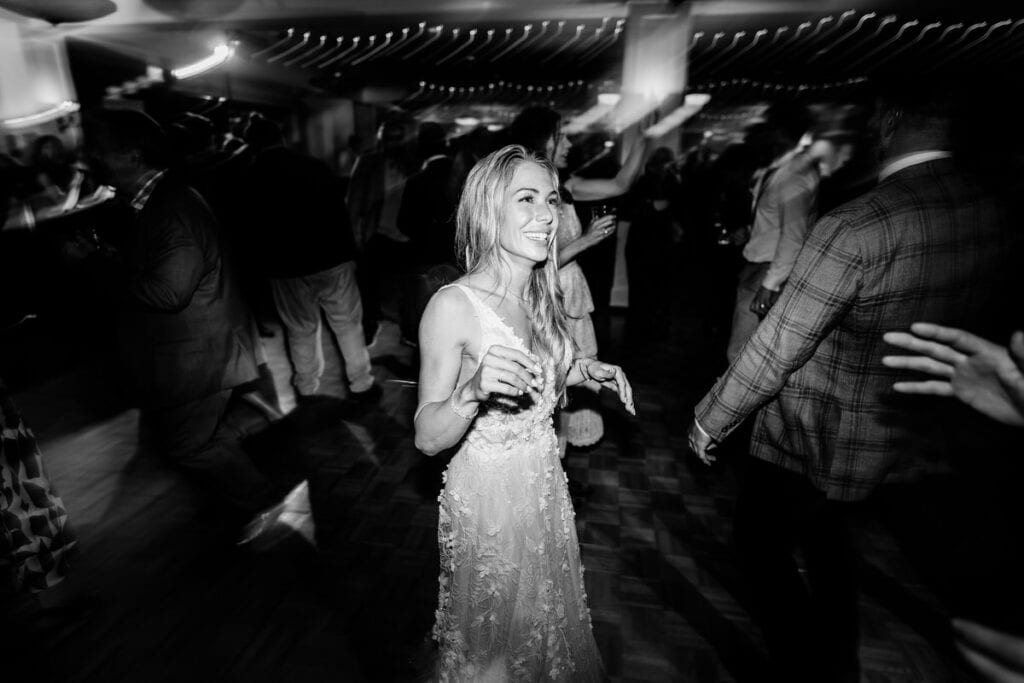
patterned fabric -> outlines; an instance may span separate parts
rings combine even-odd
[[[441,559],[439,598],[434,635],[440,646],[438,669],[440,681],[601,681],[601,660],[592,634],[573,511],[558,453],[552,417],[556,401],[553,359],[545,362],[545,384],[540,403],[524,402],[512,407],[496,403],[483,406],[444,475],[445,486],[439,498],[439,544]],[[471,301],[481,327],[480,359],[496,343],[531,353],[515,332],[468,288],[457,285]]]
[[[559,267],[559,278],[571,335],[576,348],[575,358],[592,358],[597,356],[598,346],[591,314],[594,309],[593,299],[584,273],[575,260]],[[604,431],[603,419],[600,413],[591,406],[572,401],[572,392],[570,392],[570,404],[561,410],[558,419],[558,431],[560,442],[560,452],[564,454],[566,442],[578,447],[586,447],[597,443],[603,437]],[[561,245],[579,238],[583,231],[574,204],[565,202],[560,216],[557,238]]]
[[[893,351],[881,339],[886,330],[904,330],[918,320],[981,331],[1006,315],[995,295],[1006,291],[1016,250],[1003,212],[980,188],[956,172],[950,161],[934,161],[901,170],[862,197],[826,215],[811,231],[783,294],[729,369],[696,408],[696,420],[711,437],[720,441],[759,408],[750,450],[754,456],[804,474],[833,500],[865,499],[882,481],[908,479],[940,465],[928,459],[943,455],[942,421],[934,416],[935,405],[920,397],[901,397],[892,392],[892,382],[910,378],[910,373],[882,366],[882,356]]]
[[[60,582],[67,573],[69,556],[76,543],[68,526],[66,509],[47,479],[42,460],[32,431],[25,425],[0,380],[0,427],[2,431],[0,442],[0,583],[0,592],[39,592]]]
[[[130,206],[137,212],[142,211],[152,194],[159,180],[164,177],[167,171],[154,169],[146,172],[141,179],[142,181],[139,189],[130,201]]]

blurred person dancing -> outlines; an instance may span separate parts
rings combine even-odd
[[[856,509],[850,505],[898,482],[915,481],[956,456],[941,431],[957,421],[936,419],[929,408],[894,400],[891,386],[897,372],[882,368],[882,333],[922,318],[966,325],[982,325],[997,318],[1001,295],[1009,292],[1016,255],[1007,211],[989,192],[957,169],[950,156],[950,125],[954,109],[950,89],[901,82],[882,99],[876,115],[884,161],[877,188],[824,216],[810,232],[781,295],[735,361],[696,408],[689,435],[691,449],[707,464],[714,460],[713,448],[754,412],[758,413],[736,504],[734,534],[743,569],[752,588],[753,612],[765,635],[778,681],[856,681],[859,669],[856,557],[847,529],[847,517]],[[806,558],[807,581],[799,572],[792,552],[798,543]]]
[[[754,216],[750,236],[742,252],[746,263],[740,273],[727,356],[730,363],[735,361],[747,340],[776,301],[792,270],[797,257],[817,216],[817,195],[820,182],[842,168],[852,156],[854,133],[849,130],[824,128],[815,132],[808,149],[783,154],[757,178],[754,190]]]
[[[125,278],[119,338],[129,391],[141,407],[140,426],[165,459],[208,484],[230,503],[246,511],[262,510],[279,498],[274,487],[242,449],[240,441],[245,435],[234,415],[234,391],[257,377],[254,328],[223,259],[218,222],[199,194],[166,169],[166,138],[160,125],[146,114],[131,110],[99,110],[88,115],[86,128],[96,171],[129,201],[135,213],[133,230],[122,256]]]

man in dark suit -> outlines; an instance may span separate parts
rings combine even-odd
[[[900,372],[882,365],[884,332],[921,320],[986,331],[998,319],[998,294],[1006,292],[1013,263],[1013,239],[1003,207],[975,182],[957,170],[950,151],[951,100],[939,90],[905,84],[882,102],[877,115],[884,158],[879,184],[867,194],[827,214],[812,228],[780,298],[724,375],[696,407],[689,445],[706,464],[715,459],[710,450],[753,413],[757,415],[734,520],[736,546],[752,587],[752,608],[763,630],[780,681],[857,680],[857,595],[854,570],[856,558],[845,526],[852,502],[865,500],[884,483],[910,481],[948,466],[955,454],[947,452],[952,439],[942,430],[959,428],[963,420],[936,419],[935,408],[902,400],[891,389]],[[799,542],[806,562],[807,588],[791,552]]]
[[[418,156],[422,161],[420,168],[408,178],[397,217],[397,228],[409,238],[416,264],[435,265],[455,261],[455,216],[460,188],[455,188],[452,178],[453,160],[449,154],[444,130],[439,123],[427,121],[421,124],[418,135]]]
[[[420,168],[407,179],[397,217],[397,228],[410,239],[412,262],[410,272],[403,274],[403,288],[401,302],[400,328],[403,341],[408,342],[417,338],[419,322],[428,300],[439,287],[457,278],[461,273],[456,264],[455,245],[456,225],[455,216],[461,189],[453,175],[454,160],[450,154],[444,129],[439,123],[428,121],[421,124],[418,133],[418,157],[422,162]]]
[[[169,461],[209,483],[230,502],[246,510],[260,510],[274,501],[273,487],[240,448],[238,431],[230,426],[226,416],[233,389],[257,377],[252,325],[223,259],[217,221],[198,193],[178,180],[165,167],[166,145],[161,127],[144,113],[128,110],[102,110],[87,119],[91,150],[97,170],[130,204],[136,215],[123,255],[126,282],[118,336],[130,392],[142,410],[142,427]]]

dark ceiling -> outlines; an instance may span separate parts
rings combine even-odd
[[[588,103],[607,80],[613,89],[621,71],[630,10],[627,2],[512,0],[436,0],[428,5],[412,0],[117,0],[117,13],[70,29],[68,35],[106,51],[119,51],[135,61],[170,68],[208,54],[214,36],[238,41],[234,60],[216,72],[188,82],[193,91],[221,93],[228,78],[236,94],[244,84],[259,86],[271,97],[290,98],[307,94],[363,96],[368,88],[389,89],[405,107],[420,108],[443,103],[493,102],[518,105],[539,100],[567,108]],[[809,93],[841,96],[856,90],[869,79],[895,74],[1019,71],[1024,59],[1024,3],[1009,11],[1005,3],[902,0],[707,0],[692,2],[693,34],[685,51],[689,60],[688,89],[712,92],[718,99],[744,100]],[[48,11],[74,10],[75,0],[44,0]],[[0,5],[27,4],[24,0],[0,0]],[[107,0],[89,0],[98,12]],[[686,3],[665,3],[666,10]]]
[[[324,89],[345,90],[371,84],[395,84],[412,89],[411,103],[424,105],[456,99],[518,101],[547,98],[563,105],[597,87],[606,78],[616,79],[623,56],[626,17],[582,20],[417,22],[407,17],[293,26],[288,28],[238,31],[243,59],[294,70]],[[737,97],[815,91],[841,93],[879,76],[1020,69],[1024,50],[1024,7],[1014,15],[994,13],[939,11],[933,6],[925,13],[849,9],[838,12],[809,12],[779,15],[711,16],[696,14],[689,49],[689,89],[725,92]]]

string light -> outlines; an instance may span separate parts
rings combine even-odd
[[[319,44],[313,47],[305,52],[300,54],[296,57],[283,63],[283,66],[288,67],[298,62],[303,61],[311,54],[314,54],[320,51],[325,45],[327,36],[325,35],[320,36]]]
[[[231,58],[234,53],[234,43],[230,44],[223,44],[217,45],[211,55],[190,65],[176,69],[171,72],[172,76],[177,80],[184,80],[201,74],[209,71],[223,64]]]
[[[418,89],[403,100],[403,103],[413,103],[425,98],[429,99],[435,93],[445,93],[444,101],[457,97],[464,99],[484,98],[490,100],[514,97],[518,101],[540,101],[540,97],[546,102],[557,93],[560,97],[572,96],[581,92],[584,88],[591,89],[595,88],[595,84],[588,84],[582,79],[558,83],[515,83],[502,80],[469,86],[457,86],[420,81]],[[432,105],[438,102],[425,102]]]
[[[29,115],[11,118],[0,121],[3,127],[13,129],[31,126],[51,121],[65,115],[79,111],[80,105],[76,102],[66,100],[57,105],[46,110]]]
[[[311,34],[307,31],[302,35],[302,39],[299,43],[279,54],[267,59],[267,63],[273,63],[287,57],[303,48],[308,42]]]
[[[691,82],[702,82],[706,74],[718,74],[748,66],[763,74],[774,72],[779,64],[809,66],[843,75],[865,71],[877,72],[879,66],[909,53],[923,71],[933,70],[960,59],[977,63],[1006,52],[1024,20],[949,24],[898,19],[896,15],[850,9],[785,26],[714,32],[697,31],[679,47],[681,60],[689,52]],[[556,62],[560,69],[578,68],[605,53],[621,39],[628,18],[608,16],[588,21],[548,20],[499,26],[449,26],[419,22],[368,36],[313,35],[291,26],[268,46],[253,53],[249,57],[293,67],[325,69],[339,63],[357,67],[385,58],[406,61],[425,56],[423,66],[465,63],[478,59],[476,66],[510,60],[517,53],[529,52],[540,66]],[[729,88],[769,88],[773,91],[803,93],[798,84],[769,84],[759,81],[727,83]],[[477,96],[498,90],[493,86],[482,85],[467,96]],[[514,91],[535,95],[547,87]],[[551,92],[562,93],[561,86],[555,86]],[[430,91],[426,86],[418,96],[424,96]],[[455,98],[464,95],[447,91]]]
[[[361,40],[361,36],[354,36],[350,47],[339,54],[317,64],[317,68],[322,70],[339,61],[351,54],[359,48],[359,44]]]
[[[692,87],[699,90],[717,90],[740,86],[748,86],[758,90],[765,91],[769,90],[797,92],[812,91],[816,92],[860,85],[869,81],[868,77],[860,76],[848,79],[812,85],[806,84],[787,84],[768,82],[744,78],[736,78],[709,83],[696,84]]]

